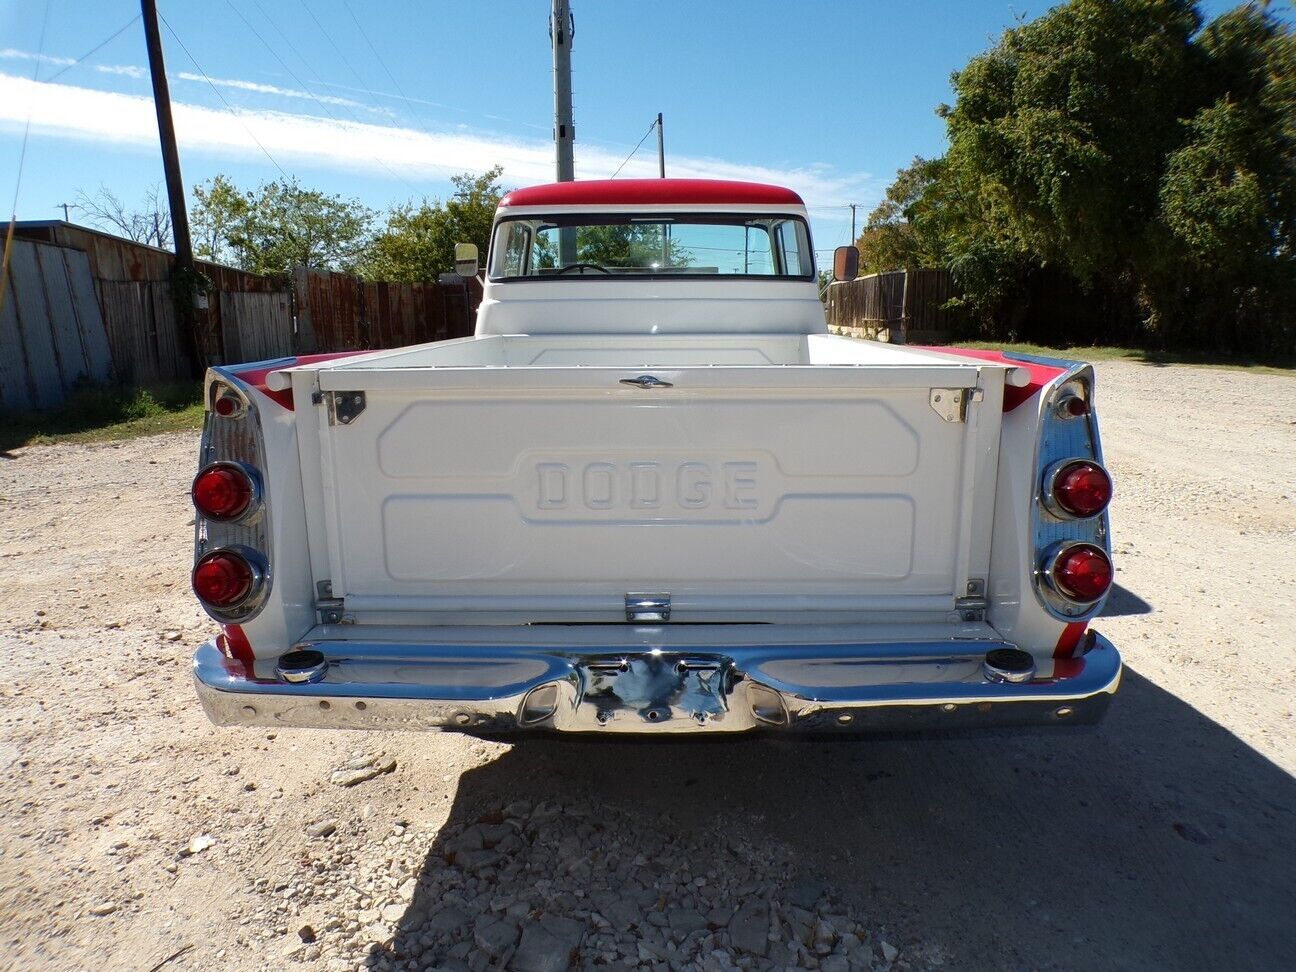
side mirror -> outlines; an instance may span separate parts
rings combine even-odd
[[[833,271],[833,278],[835,282],[855,279],[858,275],[860,256],[858,248],[853,245],[837,247],[834,252]]]
[[[471,243],[459,243],[455,245],[454,257],[456,273],[465,278],[476,277],[479,272],[479,258],[478,247]]]

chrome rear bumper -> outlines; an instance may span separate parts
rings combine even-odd
[[[308,681],[285,681],[272,658],[258,661],[251,672],[207,641],[194,655],[194,678],[203,709],[215,725],[236,725],[412,730],[438,729],[483,733],[542,730],[602,733],[729,732],[760,729],[810,731],[920,730],[1097,722],[1117,689],[1123,667],[1118,651],[1105,638],[1091,632],[1081,658],[1042,662],[1036,677],[1021,683],[1000,682],[985,674],[985,654],[1011,646],[1000,641],[968,640],[893,643],[762,644],[664,648],[513,646],[322,640],[296,646],[325,656]]]

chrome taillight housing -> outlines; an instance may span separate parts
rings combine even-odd
[[[271,511],[268,504],[268,485],[263,475],[265,456],[260,414],[250,390],[238,382],[237,375],[217,367],[208,372],[207,405],[198,471],[191,485],[191,497],[196,511],[194,564],[191,576],[192,587],[207,614],[224,623],[245,623],[257,615],[268,600],[273,580],[271,565]]]
[[[1093,543],[1078,542],[1058,545],[1045,559],[1039,573],[1051,590],[1073,604],[1087,605],[1098,602],[1110,589],[1114,576],[1114,569],[1109,554],[1101,547]]]
[[[191,579],[193,590],[208,611],[226,620],[238,620],[255,611],[264,599],[268,569],[266,563],[259,553],[243,546],[216,549],[200,557],[193,568]]]
[[[191,497],[197,511],[207,519],[223,523],[231,523],[247,520],[259,511],[261,503],[261,484],[258,472],[246,463],[231,461],[217,461],[204,466],[196,476],[191,487]]]
[[[1041,491],[1041,502],[1052,515],[1060,519],[1084,519],[1096,516],[1105,510],[1111,501],[1113,488],[1110,476],[1101,464],[1091,459],[1076,458],[1055,462],[1044,473]]]
[[[1034,586],[1040,604],[1053,619],[1069,623],[1086,621],[1095,615],[1113,582],[1108,508],[1113,494],[1112,479],[1104,466],[1094,403],[1094,374],[1090,364],[1052,361],[1051,365],[1067,364],[1066,371],[1057,378],[1040,407],[1035,458],[1035,485],[1031,516]]]

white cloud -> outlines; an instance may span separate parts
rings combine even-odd
[[[334,120],[276,111],[230,112],[176,101],[172,109],[181,151],[263,160],[261,145],[287,170],[297,166],[367,172],[379,176],[398,175],[409,182],[445,180],[449,175],[503,165],[505,183],[526,184],[553,180],[553,147],[548,141],[515,139],[500,135],[458,131],[423,132],[397,126]],[[16,129],[24,126],[30,110],[33,133],[49,137],[154,147],[157,139],[155,112],[150,98],[67,85],[38,82],[0,72],[0,126]],[[718,159],[669,156],[668,165],[671,176],[725,178],[774,183],[794,188],[812,207],[839,207],[849,202],[865,202],[878,196],[878,182],[864,172],[841,172],[822,164],[793,167],[735,162]],[[598,147],[577,145],[577,175],[582,178],[607,178],[621,163],[623,156]],[[622,170],[622,177],[655,176],[657,162],[646,149]]]
[[[38,61],[42,64],[65,67],[69,67],[78,63],[77,59],[50,55],[41,55],[12,48],[0,49],[0,58]],[[110,65],[88,64],[86,66],[97,72],[112,75],[126,76],[137,79],[143,78],[146,74],[143,68],[131,65]]]
[[[91,65],[95,71],[107,74],[128,76],[132,78],[139,79],[146,76],[145,70],[141,67],[129,65]]]
[[[323,94],[316,94],[303,90],[237,79],[209,78],[202,75],[189,72],[178,72],[177,77],[182,80],[245,91],[271,95],[287,98],[311,100],[320,104],[362,109],[380,114],[391,115],[386,109],[373,108],[356,100]]]

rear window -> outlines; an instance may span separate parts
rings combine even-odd
[[[813,279],[813,260],[806,222],[798,216],[766,215],[658,215],[646,216],[581,214],[568,216],[506,218],[497,225],[491,249],[490,274],[492,280],[627,276],[693,277],[708,276],[795,279]]]

